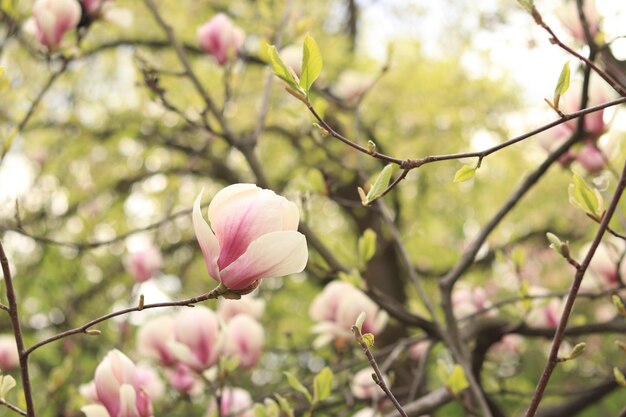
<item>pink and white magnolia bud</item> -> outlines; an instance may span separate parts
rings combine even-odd
[[[379,400],[385,398],[385,393],[374,381],[372,377],[374,371],[368,367],[357,372],[354,376],[351,385],[351,391],[354,396],[359,399],[378,401]],[[383,380],[388,386],[389,382],[387,378],[383,374]]]
[[[228,387],[223,389],[221,394],[220,411],[219,415],[233,417],[253,417],[254,413],[252,409],[253,403],[251,395],[245,390],[241,388],[232,388]],[[218,415],[217,410],[217,403],[216,399],[212,399],[207,412],[207,416],[211,416]]]
[[[202,191],[195,201],[193,211],[193,220],[194,230],[202,251],[208,271],[212,278],[218,281],[231,290],[244,290],[258,285],[258,281],[264,278],[281,276],[301,272],[304,268],[308,259],[308,252],[305,237],[297,231],[299,216],[298,208],[295,204],[269,190],[262,189],[252,184],[236,184],[227,187],[218,192],[210,203],[208,211],[209,225],[202,216],[200,206]]]
[[[162,267],[162,257],[159,249],[153,246],[149,246],[141,250],[129,253],[124,260],[124,264],[127,271],[138,283],[145,282],[154,276]]]
[[[379,334],[384,328],[388,319],[387,313],[379,309],[378,305],[358,289],[351,285],[341,281],[333,281],[313,300],[309,312],[312,319],[318,322],[311,331],[320,335],[313,343],[317,348],[333,340],[340,342],[353,337],[351,329],[361,313],[365,312],[365,319],[362,326],[362,333],[368,333]]]
[[[591,143],[587,143],[581,148],[576,152],[575,158],[587,172],[592,174],[601,171],[606,167],[607,163],[605,155],[598,149],[596,145]]]
[[[139,387],[146,392],[151,400],[157,400],[162,397],[165,392],[165,388],[164,384],[156,370],[152,367],[144,364],[138,364],[136,368],[137,379]]]
[[[225,333],[224,348],[224,353],[231,356],[238,357],[240,368],[247,368],[255,366],[258,362],[263,348],[265,335],[263,327],[253,318],[247,315],[239,314],[230,320],[227,325]]]
[[[257,299],[250,296],[244,296],[238,300],[220,299],[217,310],[218,315],[225,321],[227,322],[234,317],[240,314],[244,314],[252,317],[256,319],[260,319],[265,309],[265,301],[261,299]]]
[[[141,383],[137,369],[131,360],[118,350],[112,350],[97,367],[94,380],[97,399],[99,403],[85,406],[81,410],[89,417],[152,417],[152,407],[149,395]]]
[[[202,384],[194,372],[186,365],[182,363],[178,363],[174,369],[169,369],[165,371],[166,376],[170,385],[178,392],[189,395],[194,395],[201,390]]]
[[[19,356],[15,339],[13,335],[0,335],[0,371],[6,372],[15,369],[19,366]]]
[[[238,52],[243,45],[245,37],[245,33],[231,21],[229,17],[222,13],[219,13],[197,30],[197,37],[203,51],[213,56],[220,65],[224,65],[235,58]]]
[[[172,365],[177,360],[167,344],[175,340],[174,323],[172,316],[168,315],[161,315],[153,318],[141,325],[137,333],[137,346],[139,354],[158,359],[161,365],[166,366]]]
[[[34,20],[36,27],[36,34],[38,41],[50,50],[57,49],[61,43],[62,38],[67,31],[77,26],[80,20],[81,14],[81,8],[77,0],[36,0],[32,10]]]
[[[177,359],[196,371],[203,371],[210,368],[216,364],[221,353],[222,347],[222,338],[219,331],[219,325],[217,315],[209,309],[203,306],[195,306],[197,307],[182,310],[174,317],[175,327],[175,342],[167,343],[170,350]]]

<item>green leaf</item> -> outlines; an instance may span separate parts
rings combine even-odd
[[[264,401],[265,405],[265,409],[267,417],[280,417],[280,410],[279,406],[276,401],[270,398],[266,398]]]
[[[453,182],[455,183],[462,182],[466,181],[474,177],[476,171],[476,167],[474,167],[467,165],[463,165],[455,174]]]
[[[458,394],[470,386],[466,378],[464,371],[460,365],[456,364],[447,379],[446,385],[454,395]]]
[[[594,219],[599,221],[604,213],[604,202],[603,198],[597,189],[592,189],[579,175],[575,174],[573,176],[573,183],[570,184],[568,190],[569,200],[572,205],[579,208],[588,214]]]
[[[560,74],[554,93],[553,104],[558,110],[559,106],[559,101],[561,96],[568,90],[570,83],[570,70],[569,61],[564,64],[564,65]]]
[[[357,268],[352,268],[349,273],[341,272],[337,273],[340,280],[348,283],[358,288],[362,288],[364,287],[363,283],[363,279]]]
[[[569,360],[574,359],[582,355],[583,354],[586,347],[586,343],[582,342],[584,343],[580,343],[576,344],[570,353],[565,359]]]
[[[371,333],[366,333],[362,335],[363,340],[369,349],[370,348],[374,346],[375,339],[373,334]]]
[[[289,372],[284,372],[290,386],[297,391],[303,394],[307,399],[310,403],[312,401],[312,397],[310,393],[306,387],[291,373]]]
[[[387,164],[383,169],[379,175],[371,188],[367,194],[366,198],[367,204],[368,204],[377,198],[385,191],[388,186],[390,182],[392,173],[394,168],[393,164]]]
[[[518,2],[522,8],[524,8],[527,12],[531,12],[534,6],[534,1],[532,0],[518,0]]]
[[[532,303],[533,303],[532,299],[528,298],[529,296],[529,286],[528,281],[525,280],[520,283],[518,292],[521,299],[522,299],[521,303],[524,310],[530,310],[532,307]]]
[[[358,252],[359,258],[364,266],[374,255],[376,250],[376,244],[377,234],[373,230],[368,228],[364,231],[363,235],[359,238],[358,243]]]
[[[253,413],[254,412],[254,417],[267,417],[267,415],[266,410],[264,405],[258,403],[254,405]]]
[[[330,396],[332,388],[333,380],[333,373],[328,367],[324,367],[316,376],[314,380],[314,403],[325,400]]]
[[[621,316],[626,317],[626,307],[623,302],[621,298],[617,294],[613,294],[615,295],[612,295],[612,301],[618,312]]]
[[[294,411],[288,400],[276,392],[274,395],[277,400],[280,407],[283,413],[287,415],[287,417],[294,417]]]
[[[613,371],[614,377],[616,382],[621,386],[626,387],[626,378],[619,368],[615,367],[614,366]]]
[[[10,375],[0,375],[0,399],[4,399],[11,389],[12,389],[16,386],[16,382],[14,378]]]
[[[361,312],[357,318],[355,324],[359,331],[360,333],[362,330],[362,326],[366,317],[366,313],[365,312]]]
[[[309,34],[305,36],[303,48],[303,55],[300,85],[305,91],[307,96],[312,85],[319,76],[321,72],[323,64],[322,57],[316,42]]]
[[[284,63],[281,58],[275,46],[273,45],[268,45],[267,50],[274,73],[278,77],[287,83],[289,87],[295,91],[302,94],[302,95],[306,95],[306,92],[300,87],[298,83],[297,78],[293,72]]]

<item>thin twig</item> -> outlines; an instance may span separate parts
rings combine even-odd
[[[29,417],[35,417],[35,412],[28,366],[28,354],[25,350],[25,346],[22,333],[20,321],[16,294],[14,289],[12,276],[9,265],[2,243],[0,241],[0,258],[9,306],[9,313],[11,320],[19,357],[20,367],[24,397],[26,404],[26,415]]]
[[[221,295],[228,291],[221,283],[220,285],[209,292],[198,296],[176,301],[145,304],[141,303],[134,307],[130,307],[107,314],[92,320],[80,326],[55,335],[36,343],[25,351],[24,354],[26,357],[39,348],[52,342],[80,333],[85,333],[93,326],[102,322],[118,316],[147,309],[182,306],[191,307],[195,304],[210,299],[216,299]]]
[[[23,415],[21,416],[26,416],[28,415],[27,412],[12,404],[3,399],[0,399],[0,405],[2,405],[18,414]]]
[[[395,397],[385,382],[383,375],[375,359],[363,337],[359,328],[355,325],[351,327],[357,341],[363,350],[376,376],[372,375],[374,381],[385,393],[402,417],[408,417],[402,406]]]
[[[590,264],[594,254],[602,239],[608,227],[609,222],[616,210],[623,192],[626,187],[626,162],[625,162],[617,187],[592,243],[584,259],[576,273],[568,294],[559,323],[554,336],[548,359],[528,409],[524,417],[533,417],[535,414],[540,403],[550,378],[558,362],[558,353],[572,309],[585,273]]]

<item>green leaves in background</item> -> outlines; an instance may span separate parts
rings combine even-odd
[[[313,403],[317,403],[326,399],[330,396],[332,389],[333,380],[334,376],[332,371],[328,367],[324,367],[316,376],[313,383],[314,388]]]
[[[444,360],[439,360],[437,366],[437,371],[439,376],[443,383],[453,395],[457,395],[461,392],[469,387],[469,385],[462,367],[458,364],[455,364],[450,371],[448,366]]]
[[[376,232],[369,228],[364,231],[362,236],[358,240],[358,254],[360,263],[363,268],[367,263],[374,255],[376,251],[376,244],[377,236]]]
[[[592,189],[579,175],[575,174],[573,176],[573,181],[569,186],[568,190],[570,203],[584,211],[589,216],[593,219],[599,222],[604,214],[604,201],[602,196],[598,190],[594,188]]]
[[[269,45],[267,50],[274,73],[278,77],[287,83],[288,87],[295,92],[299,93],[303,96],[306,96],[306,91],[301,88],[298,82],[297,76],[295,74],[292,69],[288,67],[282,60],[275,46],[273,45]]]
[[[301,393],[306,397],[310,404],[311,401],[312,403],[312,397],[310,393],[306,387],[298,380],[296,376],[289,372],[284,372],[284,374],[287,378],[287,380],[290,386],[295,390]]]
[[[300,85],[305,91],[307,96],[312,85],[319,76],[323,66],[323,60],[317,44],[313,38],[308,34],[304,39],[303,52],[302,69],[301,74]]]
[[[12,389],[16,386],[16,382],[14,378],[10,375],[0,375],[0,399],[5,399],[6,396],[10,391]]]

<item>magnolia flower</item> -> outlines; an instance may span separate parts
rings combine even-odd
[[[197,37],[201,47],[207,54],[214,56],[216,60],[220,65],[224,65],[234,58],[244,43],[245,33],[238,27],[223,13],[219,13],[197,30]]]
[[[574,38],[581,43],[587,43],[583,26],[579,16],[578,9],[575,1],[568,2],[564,9],[560,10],[557,14],[561,22]],[[600,16],[596,7],[595,0],[585,0],[584,3],[583,10],[589,31],[592,38],[598,33]]]
[[[196,376],[194,372],[186,365],[179,362],[173,370],[166,370],[165,373],[169,383],[174,389],[183,394],[193,395],[201,390],[202,383]]]
[[[159,249],[153,246],[149,246],[141,250],[129,253],[124,260],[124,264],[127,271],[135,280],[135,281],[140,283],[148,280],[154,276],[156,272],[160,270],[162,266],[162,257]]]
[[[222,340],[219,330],[218,318],[214,312],[203,306],[197,306],[190,309],[181,310],[174,319],[175,323],[175,341],[168,342],[168,347],[178,360],[187,365],[192,369],[196,371],[202,371],[210,368],[217,363],[221,352]]]
[[[556,328],[559,323],[563,307],[561,299],[551,299],[547,304],[541,307],[533,309],[530,313],[527,318],[528,323],[536,327]]]
[[[429,348],[430,343],[427,341],[419,341],[421,342],[414,343],[409,349],[409,357],[414,360],[420,360],[427,352]]]
[[[78,25],[81,15],[81,8],[77,0],[36,0],[32,10],[34,20],[36,29],[36,34],[38,41],[50,50],[58,48],[65,33]]]
[[[230,320],[227,324],[224,343],[224,353],[239,358],[239,366],[243,368],[247,368],[255,366],[258,362],[261,354],[264,342],[264,328],[253,318],[243,314],[239,314]]]
[[[519,355],[524,345],[524,339],[522,336],[514,334],[507,334],[501,338],[498,342],[493,345],[489,351],[489,353],[498,357],[503,358],[515,357]]]
[[[233,388],[227,387],[222,390],[221,395],[220,411],[219,415],[233,417],[251,417],[255,415],[252,409],[253,402],[251,395],[245,390],[241,388]],[[217,410],[217,403],[216,399],[213,399],[210,404],[207,412],[207,416],[213,416],[218,415]]]
[[[458,317],[462,317],[473,314],[482,309],[490,307],[491,303],[488,299],[486,293],[482,287],[470,288],[469,287],[457,286],[452,295],[452,305],[455,313]]]
[[[94,381],[96,394],[99,404],[91,404],[80,408],[87,417],[152,417],[152,405],[146,389],[142,386],[137,369],[131,360],[121,352],[113,349],[98,366],[95,373]]]
[[[626,278],[626,260],[621,258],[626,250],[626,245],[623,240],[615,238],[604,241],[598,246],[589,266],[589,271],[599,286],[605,289],[613,288],[619,284],[619,277]],[[581,253],[584,257],[592,244],[587,244],[581,249]],[[620,265],[620,258],[622,260]]]
[[[299,216],[298,208],[295,204],[269,190],[262,189],[252,184],[236,184],[227,187],[216,194],[209,206],[208,212],[209,226],[202,216],[200,206],[202,191],[196,199],[193,210],[193,222],[195,233],[203,253],[207,268],[212,278],[220,282],[227,288],[245,293],[258,286],[258,281],[263,278],[281,276],[301,272],[306,265],[308,254],[305,237],[297,231]]]
[[[320,347],[334,339],[338,341],[346,340],[352,337],[351,327],[355,324],[356,320],[361,313],[365,312],[365,319],[362,326],[362,333],[368,333],[379,334],[384,328],[388,319],[387,313],[379,309],[378,305],[374,302],[361,291],[349,284],[342,281],[333,281],[327,285],[323,291],[313,301],[308,312],[312,319],[318,322],[311,331],[320,335],[314,343],[315,347]]]
[[[100,13],[103,7],[104,3],[109,0],[81,0],[86,14],[92,18],[96,18]]]
[[[154,368],[145,364],[140,364],[136,366],[136,372],[138,384],[141,388],[143,390],[147,393],[151,400],[156,400],[162,397],[165,391],[165,387],[163,382]]]
[[[19,355],[16,344],[15,339],[13,335],[0,335],[0,370],[6,372],[14,369],[19,366]]]
[[[359,399],[364,399],[377,401],[385,397],[385,393],[380,386],[376,384],[372,377],[373,370],[370,368],[366,368],[357,372],[354,376],[351,385],[351,391],[354,396]],[[383,375],[383,379],[386,385],[389,386],[389,382],[385,375]]]
[[[256,299],[250,296],[244,296],[238,300],[220,299],[217,309],[218,314],[225,322],[240,314],[244,314],[252,317],[256,319],[260,319],[265,309],[265,301],[261,299]]]
[[[169,366],[175,362],[175,358],[168,344],[175,341],[174,330],[174,321],[172,317],[168,315],[161,315],[151,319],[143,324],[139,329],[137,333],[137,347],[140,354],[153,358],[157,358],[162,365]]]

